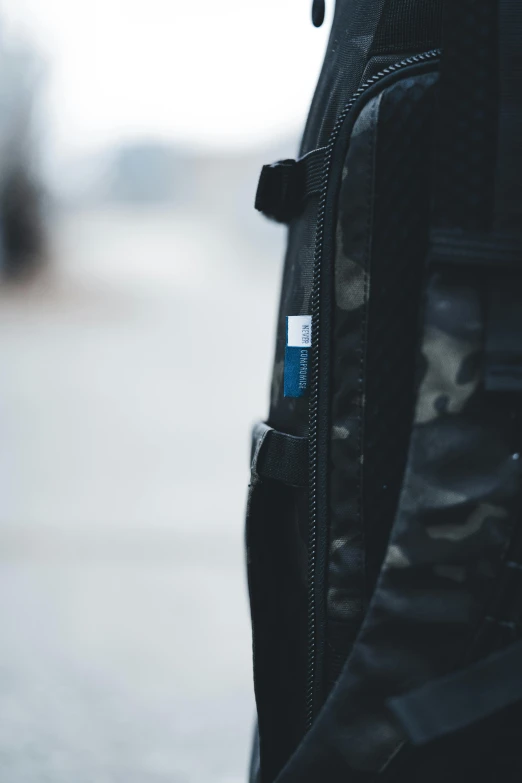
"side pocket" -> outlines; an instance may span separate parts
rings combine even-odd
[[[247,509],[246,530],[247,565],[253,639],[254,685],[258,713],[260,772],[261,783],[271,783],[296,747],[304,730],[306,663],[307,603],[306,597],[308,493],[305,485],[308,460],[308,443],[306,439],[286,435],[261,424],[254,427],[252,470]]]

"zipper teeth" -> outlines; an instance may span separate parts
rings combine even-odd
[[[335,123],[327,147],[324,173],[319,203],[318,212],[312,295],[311,299],[312,335],[309,435],[310,453],[309,518],[308,581],[308,656],[306,702],[306,730],[311,727],[314,715],[315,658],[316,654],[316,568],[317,546],[317,504],[318,429],[319,375],[319,349],[320,327],[319,319],[321,292],[321,282],[322,250],[324,233],[329,171],[336,141],[344,121],[358,99],[379,80],[409,66],[435,59],[441,54],[439,48],[409,57],[382,70],[363,83],[348,102]]]

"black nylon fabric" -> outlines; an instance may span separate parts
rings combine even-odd
[[[438,144],[435,189],[435,221],[438,228],[457,227],[462,230],[484,232],[492,227],[498,124],[498,0],[449,0],[444,7],[444,28],[443,51],[440,72],[440,93],[437,128]]]
[[[324,62],[312,103],[301,145],[301,154],[327,143],[336,119],[345,104],[358,87],[365,67],[384,5],[386,0],[337,0],[332,26]]]
[[[278,481],[263,481],[253,472],[249,493],[246,526],[247,569],[253,636],[254,683],[258,720],[258,736],[254,753],[261,758],[253,760],[252,777],[260,783],[271,783],[297,745],[304,731],[304,702],[306,659],[306,531],[299,527],[307,504],[306,490],[291,488]]]
[[[413,53],[431,50],[440,46],[442,33],[442,20],[443,0],[404,0],[398,3],[393,0],[389,0],[383,10],[370,53],[371,56],[384,54],[409,52]]]
[[[444,14],[444,43],[441,67],[441,86],[438,137],[437,188],[435,196],[435,215],[438,228],[448,228],[480,233],[491,232],[502,241],[504,232],[520,233],[522,217],[522,55],[522,5],[516,0],[462,0],[462,2],[446,2]]]
[[[362,77],[385,0],[338,0],[336,7],[324,63],[312,103],[301,145],[300,156],[327,144],[338,114],[358,87]],[[276,347],[272,379],[269,424],[276,429],[300,436],[308,435],[308,398],[284,398],[283,381],[286,332],[286,317],[293,315],[310,315],[318,205],[318,196],[312,196],[306,203],[303,213],[290,223],[284,265],[283,279],[276,335]]]

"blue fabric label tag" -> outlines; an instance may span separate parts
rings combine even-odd
[[[284,384],[284,396],[294,398],[304,397],[308,394],[309,382],[309,368],[311,341],[311,332],[312,320],[311,316],[288,316],[287,321],[287,343],[285,351]]]

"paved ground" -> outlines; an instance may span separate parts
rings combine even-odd
[[[11,783],[237,783],[244,780],[253,715],[248,618],[243,569],[242,532],[248,457],[248,430],[253,419],[265,413],[279,270],[279,251],[272,256],[188,215],[116,211],[63,214],[56,222],[53,276],[30,290],[0,292],[0,586],[0,782]]]

